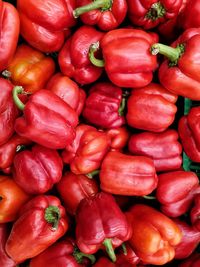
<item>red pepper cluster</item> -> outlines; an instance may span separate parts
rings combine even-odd
[[[28,0],[0,1],[0,206],[0,267],[143,267],[147,266],[200,267],[200,186],[199,182],[200,150],[200,0]]]

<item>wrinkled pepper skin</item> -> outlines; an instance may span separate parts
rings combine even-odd
[[[0,226],[2,222],[3,223],[11,222],[16,220],[20,209],[22,205],[23,205],[29,200],[30,196],[26,193],[24,192],[22,188],[18,186],[14,180],[9,176],[0,175]]]
[[[78,115],[66,102],[49,90],[41,89],[30,96],[29,100],[26,105],[22,107],[23,111],[23,116],[16,119],[15,124],[15,130],[18,134],[31,140],[39,144],[48,148],[55,149],[63,149],[73,141],[75,136],[75,132],[74,129],[78,123]],[[19,92],[22,92],[21,88]]]
[[[174,258],[175,254],[175,247],[181,242],[182,236],[181,230],[179,229],[178,225],[165,215],[159,211],[149,206],[141,204],[136,204],[130,208],[130,210],[126,213],[128,220],[131,224],[133,233],[129,243],[135,251],[136,255],[140,258],[143,263],[148,264],[163,265],[170,261]]]
[[[106,0],[102,1],[94,0],[96,1],[86,0],[77,0],[76,3],[76,8],[74,11],[74,16],[77,17],[80,15],[80,18],[83,23],[87,25],[95,25],[100,29],[104,31],[108,31],[112,30],[116,28],[122,23],[126,16],[127,12],[127,8],[128,8],[126,0],[112,0],[114,1]],[[83,6],[85,6],[89,4],[91,5],[92,4],[96,6],[99,2],[103,2],[102,6],[100,8],[96,8],[85,13],[81,13],[85,10],[87,9],[83,8]]]
[[[105,131],[110,138],[111,142],[110,146],[112,151],[118,150],[119,151],[123,150],[123,148],[127,145],[130,135],[130,133],[128,129],[124,126],[125,127],[120,127],[116,128],[108,129]]]
[[[12,4],[5,2],[1,0],[0,3],[0,29],[1,33],[0,42],[0,71],[6,69],[15,52],[17,46],[19,34],[20,26],[20,22],[18,13],[16,9]]]
[[[96,170],[100,167],[102,161],[108,151],[110,147],[110,140],[107,134],[101,131],[99,131],[94,127],[85,124],[81,124],[76,127],[76,136],[71,145],[67,146],[62,153],[62,157],[64,162],[70,164],[70,168],[73,173],[78,174],[87,174]]]
[[[137,155],[147,156],[152,158],[157,172],[164,171],[169,171],[176,170],[180,168],[182,164],[182,147],[178,140],[179,137],[177,131],[173,129],[169,129],[161,133],[144,132],[136,134],[131,135],[128,145],[129,150],[132,154]]]
[[[31,150],[25,150],[20,152],[15,156],[13,164],[13,178],[18,185],[28,194],[40,194],[44,193],[48,191],[52,188],[55,183],[59,182],[62,177],[63,163],[61,158],[56,150],[51,149],[44,147],[40,145],[34,145]]]
[[[14,261],[9,257],[8,256],[5,251],[5,246],[7,238],[9,234],[8,228],[8,224],[3,224],[2,222],[0,225],[0,266],[3,267],[16,267],[16,265]]]
[[[39,51],[26,44],[20,44],[17,48],[14,56],[7,68],[10,76],[9,77],[13,84],[22,86],[28,92],[32,93],[45,87],[46,84],[55,71],[55,64],[52,58],[47,56]]]
[[[67,212],[73,215],[75,215],[76,211],[81,200],[88,197],[92,196],[98,193],[99,189],[98,190],[98,185],[95,179],[89,179],[87,176],[83,175],[75,175],[74,173],[70,172],[66,172],[62,177],[62,179],[58,182],[56,186],[58,193],[62,200],[64,204],[65,208]]]
[[[116,151],[112,151],[107,153],[102,163],[99,176],[100,178],[100,186],[103,191],[113,194],[132,196],[142,196],[150,194],[157,186],[157,177],[155,167],[151,158],[143,156],[135,156],[124,154],[120,152]]]
[[[178,266],[179,267],[199,267],[200,265],[200,254],[196,252],[197,253],[194,253],[188,258],[181,262]]]
[[[198,194],[194,197],[194,201],[193,206],[190,212],[190,217],[192,225],[199,231],[200,231],[200,193]]]
[[[66,33],[68,29],[76,24],[76,20],[73,16],[72,12],[75,7],[75,0],[63,0],[65,1],[57,0],[48,0],[44,1],[40,0],[17,0],[17,8],[19,12],[20,18],[20,32],[23,37],[29,44],[35,48],[44,52],[52,52],[60,50],[63,44],[65,39]]]
[[[158,175],[158,184],[156,190],[156,198],[160,203],[162,212],[168,216],[173,217],[177,217],[183,214],[188,211],[196,194],[200,193],[199,180],[197,176],[194,172],[180,171],[174,171],[172,172],[168,172]]]
[[[82,115],[90,124],[103,128],[109,129],[119,127],[125,124],[125,118],[123,115],[123,100],[122,89],[108,82],[100,82],[91,87],[89,94],[86,100]]]
[[[101,40],[104,35],[104,33],[97,30],[91,26],[84,25],[79,27],[70,38],[68,38],[66,42],[60,51],[58,57],[58,62],[62,73],[70,78],[71,78],[81,85],[89,84],[96,81],[101,75],[104,70],[95,66],[90,62],[89,57],[89,51],[90,45]]]
[[[166,130],[173,122],[177,111],[177,107],[175,104],[177,99],[177,95],[172,94],[160,85],[152,83],[144,88],[137,89],[133,89],[129,98],[127,102],[127,112],[126,117],[128,125],[135,128],[155,132],[162,132]]]
[[[27,259],[32,258],[36,256],[42,252],[54,243],[61,237],[65,234],[68,228],[68,220],[66,216],[65,210],[63,206],[62,207],[60,201],[57,197],[49,195],[38,195],[25,204],[22,208],[18,218],[14,223],[11,230],[10,234],[6,243],[6,251],[9,256],[17,263],[21,263]]]
[[[128,14],[131,21],[134,25],[139,26],[147,30],[155,27],[161,24],[170,19],[176,18],[177,16],[182,3],[182,0],[149,0],[127,0],[128,6]]]
[[[131,230],[126,218],[124,214],[119,207],[115,201],[113,196],[109,194],[104,192],[100,192],[94,196],[86,198],[81,201],[77,210],[76,217],[76,241],[79,248],[83,253],[92,254],[96,252],[101,248],[106,247],[106,251],[113,262],[116,261],[116,257],[112,247],[118,247],[125,241],[129,239],[131,235]]]

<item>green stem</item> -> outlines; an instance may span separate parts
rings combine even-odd
[[[151,20],[154,21],[164,16],[166,12],[166,11],[163,5],[159,2],[152,4],[151,8],[149,10],[146,15],[146,18]]]
[[[12,94],[13,92],[13,99],[17,107],[21,110],[23,110],[25,106],[21,100],[19,99],[18,94],[22,94],[24,91],[22,86],[15,86],[13,89]]]
[[[89,259],[91,262],[91,264],[94,264],[96,260],[95,256],[91,254],[86,254],[78,250],[78,248],[75,248],[74,252],[73,254],[77,262],[80,264],[84,261],[83,260],[84,257]]]
[[[124,98],[122,98],[121,104],[118,110],[119,115],[122,116],[124,115],[124,111],[126,104],[126,99]]]
[[[105,65],[105,63],[103,59],[99,59],[95,58],[94,54],[99,50],[99,42],[95,42],[97,43],[93,43],[90,47],[89,50],[89,58],[92,64],[98,67],[104,67]]]
[[[49,206],[49,207],[45,209],[45,219],[47,222],[52,224],[52,228],[55,230],[57,229],[60,218],[60,211],[58,207],[56,206]]]
[[[89,178],[92,179],[92,178],[100,173],[100,170],[95,170],[85,175]]]
[[[127,255],[127,251],[125,243],[122,243],[122,248],[124,255]]]
[[[74,10],[73,12],[73,16],[76,18],[77,18],[81,15],[90,11],[97,9],[101,9],[101,11],[103,11],[108,10],[112,8],[112,2],[114,1],[110,0],[94,0],[94,1],[84,6],[79,7]]]
[[[106,250],[111,260],[114,262],[116,261],[116,256],[113,248],[111,239],[107,238],[106,238],[103,243],[103,244],[106,248]]]
[[[6,78],[10,78],[12,75],[10,71],[6,70],[4,70],[3,72],[2,70],[2,75]]]
[[[150,199],[153,200],[157,198],[154,196],[150,196],[146,195],[142,197],[146,199]]]

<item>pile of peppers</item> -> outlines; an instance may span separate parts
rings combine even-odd
[[[151,267],[155,266],[176,267],[200,267],[200,262],[200,99],[200,0],[28,0],[0,1],[0,187],[0,267]],[[191,168],[186,167],[186,161],[191,163]]]

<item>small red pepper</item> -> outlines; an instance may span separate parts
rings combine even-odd
[[[198,252],[194,253],[188,258],[181,262],[178,266],[179,267],[199,267],[200,265],[200,253],[196,253]]]
[[[108,129],[105,131],[110,138],[111,140],[111,145],[110,143],[111,150],[119,150],[119,151],[123,149],[127,144],[130,136],[130,132],[125,126],[123,127]]]
[[[192,225],[198,230],[200,231],[200,193],[198,194],[194,197],[194,201],[193,206],[190,212],[190,217]]]
[[[9,234],[8,225],[9,224],[5,224],[1,223],[0,226],[0,266],[3,267],[16,267],[16,265],[14,261],[8,256],[5,250],[5,245]]]
[[[108,258],[104,257],[99,258],[99,260],[92,266],[97,267],[106,267],[104,266],[109,267],[137,267],[134,263],[134,265],[124,261],[122,262],[123,261],[118,261],[119,254],[118,256],[117,254],[117,261],[115,263],[111,262]]]
[[[121,247],[117,256],[117,261],[116,261],[119,266],[129,267],[129,265],[132,266],[136,266],[141,261],[140,259],[135,253],[132,247],[129,243],[128,241],[123,244],[122,249]]]

